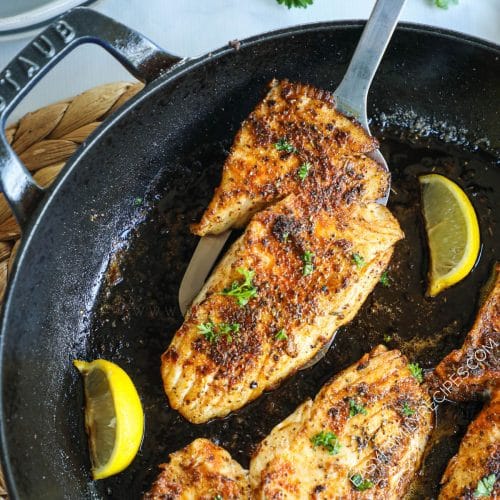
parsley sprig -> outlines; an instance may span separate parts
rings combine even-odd
[[[418,363],[409,363],[408,367],[412,375],[419,383],[423,383],[423,374],[422,369],[419,365]]]
[[[241,308],[249,302],[249,300],[257,295],[257,289],[253,283],[253,279],[256,272],[242,268],[238,268],[237,271],[244,277],[243,282],[233,281],[230,287],[224,289],[221,293],[221,295],[230,296],[234,297]]]
[[[402,412],[404,416],[412,416],[415,412],[415,410],[411,408],[407,402],[404,402],[402,409]]]
[[[284,138],[280,138],[275,144],[275,148],[279,151],[284,151],[288,153],[293,153],[297,152],[297,149]]]
[[[434,0],[434,4],[438,7],[444,9],[448,9],[448,7],[452,4],[456,5],[458,4],[458,0]]]
[[[384,271],[381,276],[379,282],[385,287],[390,287],[390,279],[387,271]]]
[[[353,253],[352,255],[352,259],[356,266],[361,269],[365,264],[365,260],[361,255],[357,253]]]
[[[326,449],[330,455],[334,455],[338,454],[341,447],[338,438],[335,434],[331,432],[322,431],[311,438],[311,443],[313,444],[313,448],[320,446]]]
[[[310,5],[312,5],[314,0],[277,0],[277,1],[280,5],[284,5],[288,7],[289,9],[293,7],[306,8]]]
[[[286,332],[285,329],[281,329],[276,333],[275,338],[277,340],[285,340],[289,337],[288,336]]]
[[[216,324],[211,320],[207,322],[198,325],[198,332],[206,338],[210,343],[214,343],[218,341],[221,337],[225,337],[230,344],[233,340],[233,335],[239,333],[240,325],[237,323],[220,323]]]
[[[353,399],[349,399],[349,417],[351,417],[355,416],[359,414],[367,415],[367,411],[363,405],[357,402]]]
[[[362,474],[355,474],[350,477],[350,480],[354,487],[357,491],[364,491],[373,487],[375,485],[372,481],[365,479],[360,475]]]
[[[307,176],[308,176],[309,172],[312,167],[311,163],[307,162],[303,162],[300,166],[297,172],[298,178],[302,181],[304,181]]]
[[[302,256],[301,259],[303,263],[303,271],[302,269],[303,276],[307,276],[311,274],[314,270],[314,266],[313,262],[314,254],[308,250],[306,250]]]
[[[476,490],[474,492],[474,498],[488,497],[492,495],[494,487],[496,480],[496,474],[492,473],[491,475],[485,476],[478,482]]]

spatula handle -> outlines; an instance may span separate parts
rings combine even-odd
[[[367,107],[367,97],[369,88],[398,21],[405,0],[377,0],[373,10],[362,34],[348,68],[344,77],[334,94],[336,100],[337,108],[344,113],[355,118],[368,130]]]

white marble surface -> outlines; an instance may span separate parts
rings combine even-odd
[[[307,9],[288,9],[277,4],[275,0],[100,0],[92,7],[140,31],[173,54],[184,56],[198,55],[222,46],[232,39],[243,38],[268,31],[299,24],[330,20],[367,19],[375,0],[317,0]],[[101,83],[132,78],[122,67],[100,48],[93,46],[84,46],[77,49],[48,74],[18,108],[13,115],[13,119],[28,111],[79,92]],[[500,44],[500,0],[459,0],[459,4],[443,10],[433,6],[431,0],[407,0],[401,17],[403,21],[427,24],[459,31]],[[4,67],[29,40],[31,36],[13,40],[0,40],[0,68]]]

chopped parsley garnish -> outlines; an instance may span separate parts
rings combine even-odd
[[[424,382],[423,381],[423,377],[422,368],[420,367],[418,363],[410,363],[408,366],[409,369],[414,378],[420,383]]]
[[[312,5],[314,0],[277,0],[277,1],[280,5],[284,5],[288,7],[289,9],[293,7],[306,8],[310,5]]]
[[[204,323],[198,325],[198,332],[206,338],[209,342],[213,342],[216,340],[217,336],[215,332],[215,324],[211,321]]]
[[[285,329],[281,329],[276,333],[275,338],[277,340],[286,340],[288,337],[286,333]]]
[[[353,399],[349,399],[349,417],[352,417],[358,414],[368,415],[366,410],[362,405],[358,403]]]
[[[215,495],[213,500],[223,500],[223,496],[219,494],[217,494]]]
[[[210,320],[210,321],[198,325],[198,332],[206,338],[209,342],[213,343],[218,341],[222,337],[226,338],[227,342],[231,343],[233,339],[233,335],[239,332],[240,326],[238,323],[220,323],[216,324]]]
[[[410,416],[414,414],[416,412],[408,405],[409,404],[405,402],[403,405],[402,410],[403,415],[408,416]]]
[[[234,281],[230,287],[224,289],[221,293],[221,295],[230,296],[234,297],[240,307],[245,306],[249,301],[249,300],[257,295],[257,288],[254,286],[252,281],[255,273],[254,271],[241,268],[236,269],[244,278],[243,282]]]
[[[452,4],[456,5],[458,4],[458,0],[434,0],[434,4],[438,7],[444,9],[448,9],[448,7]]]
[[[312,273],[314,269],[314,265],[312,261],[314,254],[306,249],[305,253],[304,253],[301,258],[304,265],[303,266],[303,276],[307,276],[311,274]]]
[[[474,498],[488,497],[492,495],[494,487],[496,480],[496,474],[492,473],[491,475],[483,477],[478,483],[475,491],[474,492]]]
[[[307,177],[312,166],[309,162],[304,162],[299,168],[297,174],[301,181],[304,181],[306,177]]]
[[[372,481],[363,478],[360,474],[355,474],[350,477],[350,480],[354,487],[357,491],[364,491],[373,487],[374,485]]]
[[[275,144],[275,148],[279,151],[284,151],[288,153],[293,153],[297,152],[296,148],[285,139],[281,137]]]
[[[337,437],[334,433],[322,431],[311,438],[311,442],[314,448],[320,446],[326,449],[330,455],[334,455],[338,454],[341,447]]]
[[[385,287],[390,287],[390,279],[387,271],[384,271],[381,276],[380,279],[380,283]]]
[[[358,268],[362,268],[365,265],[365,261],[363,257],[359,254],[358,253],[354,253],[352,256],[352,259]]]
[[[136,197],[134,200],[134,205],[136,206],[140,206],[143,202],[143,198],[139,197]]]
[[[388,334],[384,334],[383,339],[385,343],[387,343],[391,341],[393,337],[391,336],[393,335]]]

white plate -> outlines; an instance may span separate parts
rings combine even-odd
[[[29,29],[33,29],[40,26],[69,9],[88,2],[88,0],[0,0],[0,36],[13,35],[24,32]]]

